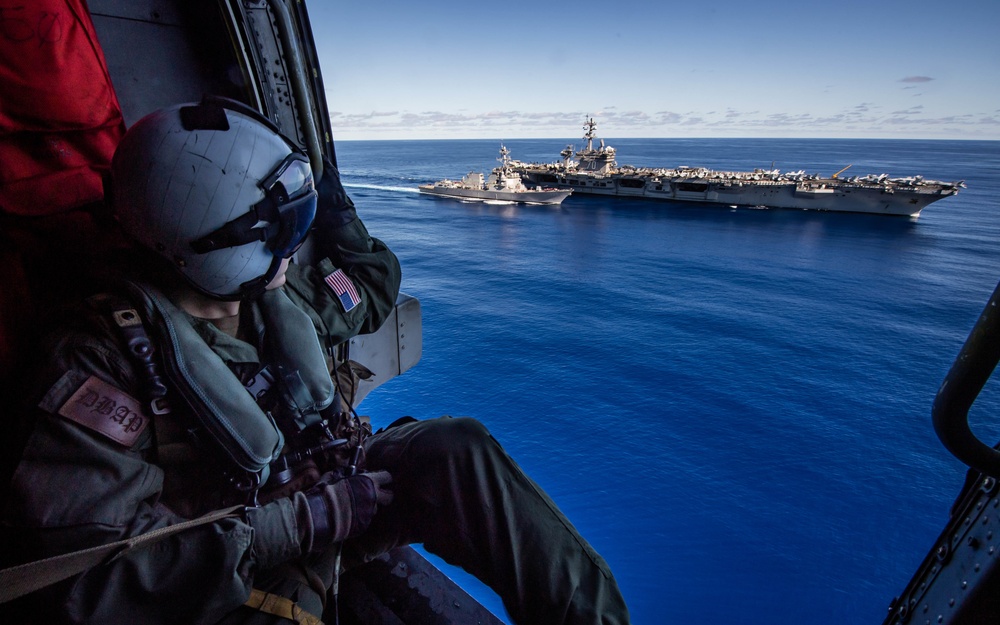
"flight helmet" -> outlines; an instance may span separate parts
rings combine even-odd
[[[257,296],[276,275],[283,259],[291,257],[307,236],[316,213],[317,195],[308,158],[267,119],[243,104],[222,98],[206,98],[200,103],[178,105],[150,113],[127,130],[112,159],[110,196],[112,207],[125,232],[169,263],[185,280],[202,293],[221,300],[234,300]]]

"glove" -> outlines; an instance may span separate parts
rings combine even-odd
[[[386,471],[363,473],[328,483],[331,473],[327,475],[305,493],[312,527],[311,551],[318,551],[333,543],[360,535],[368,528],[379,506],[385,506],[392,502],[393,493],[386,488],[391,484],[391,475]]]
[[[317,186],[317,212],[314,224],[320,232],[327,229],[340,227],[355,219],[357,215],[353,202],[347,195],[341,183],[339,171],[328,159],[324,159],[322,179]]]
[[[370,524],[379,506],[389,505],[394,494],[386,488],[391,484],[391,475],[385,471],[371,473],[364,473],[344,479],[328,472],[315,485],[305,492],[295,492],[289,497],[281,497],[263,506],[245,509],[246,521],[253,529],[253,548],[257,563],[263,570],[310,552],[319,552],[334,542],[362,534]]]

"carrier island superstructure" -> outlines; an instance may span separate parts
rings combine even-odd
[[[888,174],[840,177],[847,167],[828,177],[801,171],[783,173],[776,169],[757,169],[751,172],[719,171],[696,167],[650,168],[616,164],[616,149],[596,137],[596,124],[591,117],[585,125],[584,148],[575,152],[570,145],[560,153],[563,161],[554,163],[527,163],[512,161],[511,170],[519,174],[526,185],[538,185],[571,189],[575,195],[586,194],[631,197],[736,207],[760,207],[867,213],[916,217],[930,203],[957,193],[964,183],[926,180],[921,176],[890,178]]]

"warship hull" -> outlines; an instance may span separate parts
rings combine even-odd
[[[720,206],[759,207],[865,213],[916,217],[928,204],[958,192],[958,185],[925,184],[915,185],[854,183],[833,179],[812,180],[805,184],[793,181],[697,179],[686,178],[670,179],[653,174],[633,175],[578,173],[555,174],[546,169],[515,165],[515,170],[527,185],[544,185],[572,190],[576,194],[645,198],[655,200],[706,204]]]
[[[571,190],[551,189],[516,191],[468,188],[437,183],[438,184],[420,185],[418,188],[420,192],[432,195],[470,201],[495,201],[531,204],[559,204],[573,192]]]

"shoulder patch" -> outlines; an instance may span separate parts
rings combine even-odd
[[[348,312],[360,304],[361,299],[353,283],[347,275],[341,270],[337,269],[325,277],[324,281],[331,290],[338,298],[345,313]]]
[[[133,446],[150,421],[142,414],[142,406],[137,400],[126,393],[96,377],[91,375],[83,383],[57,410],[58,414],[128,447]]]

